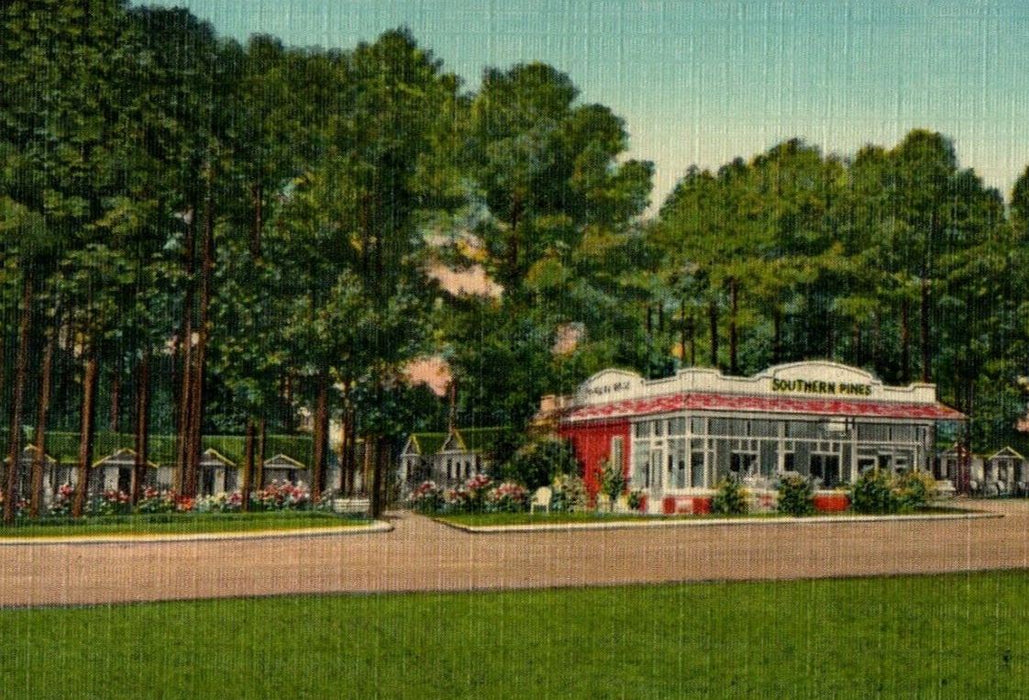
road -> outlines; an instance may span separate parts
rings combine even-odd
[[[1000,518],[925,521],[764,524],[755,523],[694,527],[474,534],[459,531],[414,514],[400,514],[392,518],[393,532],[379,533],[197,541],[10,545],[0,546],[0,606],[72,605],[179,599],[334,592],[454,591],[715,580],[778,579],[921,573],[1029,567],[1029,500],[969,502],[969,506],[1002,514]]]

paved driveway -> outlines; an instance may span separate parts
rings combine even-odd
[[[1003,568],[1029,568],[1029,500],[970,502],[971,506],[1004,514],[1003,518],[863,523],[732,524],[723,526],[488,534],[468,534],[409,513],[393,517],[393,532],[210,541],[97,544],[41,544],[0,546],[0,606],[75,604],[296,593],[476,590],[712,580],[773,579],[957,571]]]

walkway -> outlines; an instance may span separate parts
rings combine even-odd
[[[349,592],[450,591],[715,580],[772,579],[942,572],[1003,568],[1029,568],[1029,500],[978,502],[975,507],[1003,513],[1003,518],[865,523],[802,523],[783,525],[740,524],[699,527],[487,534],[468,534],[416,515],[402,514],[394,518],[392,532],[330,536],[178,542],[25,545],[0,547],[0,606],[57,605],[302,593]]]

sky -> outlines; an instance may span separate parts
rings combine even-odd
[[[828,153],[850,156],[868,142],[892,148],[914,127],[938,131],[953,139],[961,167],[970,167],[1007,198],[1017,177],[1029,166],[1029,2],[1022,0],[454,0],[171,0],[146,3],[186,7],[220,33],[244,41],[253,33],[273,34],[289,45],[349,49],[402,24],[473,91],[485,66],[507,68],[519,62],[544,61],[567,73],[580,90],[580,102],[604,104],[625,120],[631,143],[628,157],[651,160],[656,166],[652,210],[656,209],[690,165],[714,169],[738,156],[748,159],[784,140],[798,137]]]

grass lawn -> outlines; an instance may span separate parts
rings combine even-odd
[[[482,593],[291,597],[0,611],[0,685],[8,697],[562,697],[1012,697],[1025,693],[1029,676],[1029,573],[1013,571],[934,576],[779,582],[723,583]]]
[[[662,516],[650,516],[634,513],[583,512],[554,511],[549,513],[545,512],[491,513],[465,513],[434,516],[437,520],[458,525],[475,526],[524,525],[549,524],[588,523],[647,520]]]
[[[28,521],[11,526],[0,526],[0,537],[51,537],[162,534],[189,534],[270,530],[302,529],[367,524],[369,520],[318,511],[280,511],[251,513],[171,513],[122,516],[90,517],[77,520],[62,518],[39,522]]]
[[[467,513],[432,516],[440,521],[457,525],[475,527],[482,527],[512,525],[530,525],[669,520],[753,519],[786,518],[791,517],[774,512],[739,515],[708,514],[652,515],[636,513],[615,513],[600,511],[594,511],[573,513],[558,511],[548,513],[544,512],[494,513]],[[915,511],[900,513],[896,515],[940,515],[972,512],[965,510],[948,507],[927,507]],[[869,515],[848,510],[843,512],[823,513],[814,513],[811,517],[868,517]]]

